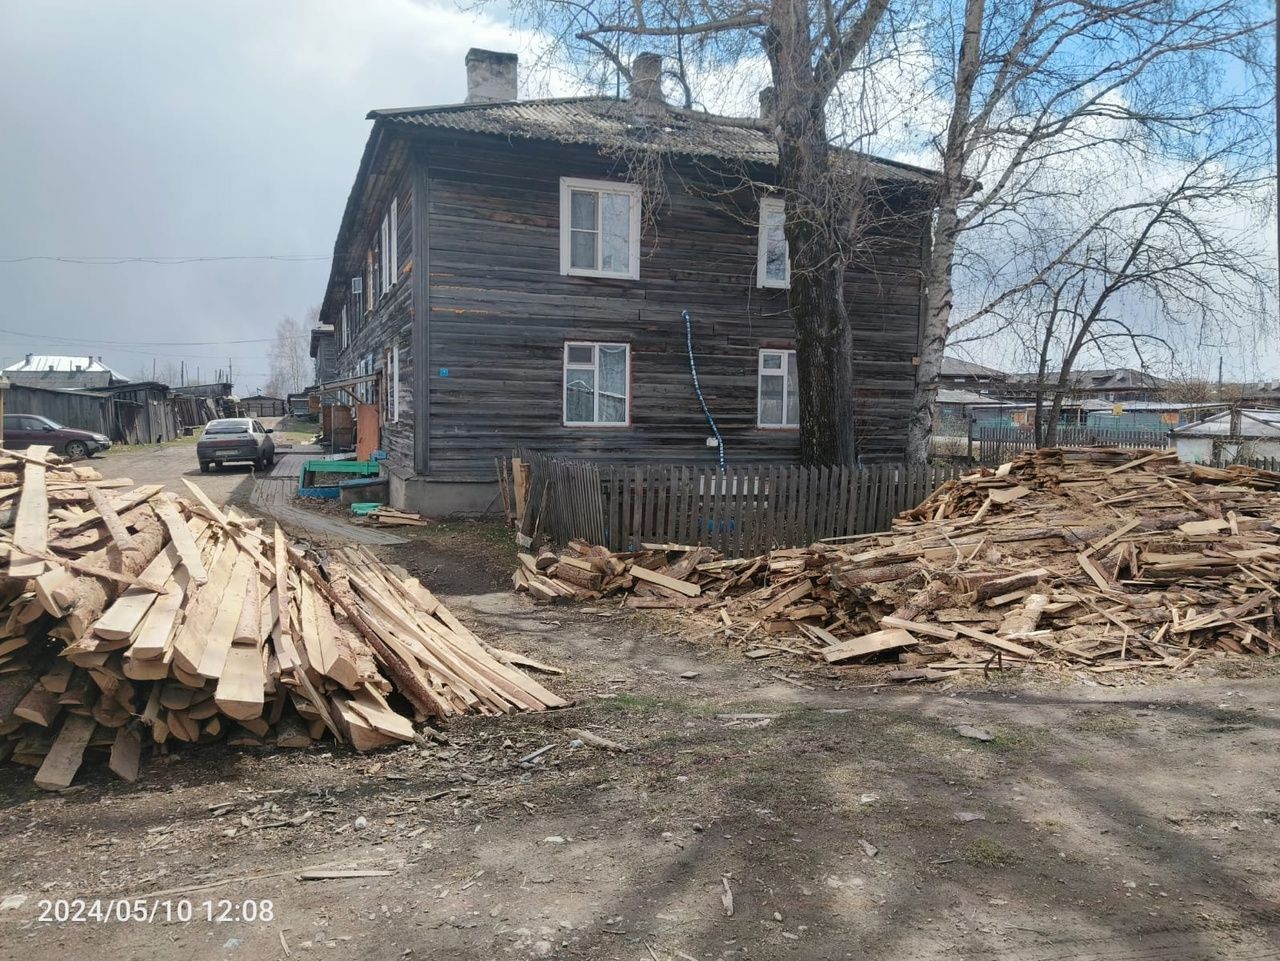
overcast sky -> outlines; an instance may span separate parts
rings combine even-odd
[[[232,364],[238,389],[250,393],[267,380],[266,339],[282,315],[301,317],[321,299],[338,224],[370,125],[368,109],[460,101],[465,93],[464,52],[471,46],[518,50],[521,42],[505,25],[440,4],[407,0],[230,0],[131,2],[127,0],[40,0],[36,3],[0,3],[0,116],[6,146],[0,154],[0,258],[314,255],[322,259],[301,262],[241,261],[164,266],[133,263],[107,266],[41,262],[0,263],[0,367],[29,353],[96,354],[129,377],[179,358],[210,380],[214,369]]]
[[[0,4],[0,127],[6,135],[0,156],[0,367],[29,352],[98,355],[129,377],[181,360],[205,381],[230,363],[238,391],[251,394],[268,379],[266,349],[274,326],[285,314],[301,319],[322,297],[337,227],[370,125],[364,118],[370,108],[457,102],[465,96],[464,52],[471,46],[518,51],[527,65],[531,42],[494,17],[462,12],[449,0],[43,0]],[[91,265],[10,258],[247,257],[308,257],[304,261],[244,260],[167,265],[136,263]],[[1277,350],[1226,351],[1227,377],[1274,376]],[[1001,364],[999,344],[987,343],[964,352],[974,359]],[[1211,377],[1218,349],[1190,360]],[[524,95],[548,92],[524,80]],[[552,92],[566,93],[566,81],[557,78]]]

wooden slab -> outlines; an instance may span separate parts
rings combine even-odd
[[[117,729],[110,756],[109,769],[123,780],[132,783],[137,780],[140,764],[141,738],[135,727],[127,725]]]
[[[86,490],[87,495],[103,521],[113,541],[123,551],[132,551],[140,549],[129,534],[120,516],[107,496],[100,489],[90,486]]]
[[[829,663],[833,663],[900,647],[911,646],[919,641],[907,631],[900,629],[889,629],[871,633],[825,649],[822,653],[825,660]]]
[[[48,546],[49,508],[44,459],[51,451],[50,446],[38,445],[28,449],[28,459],[24,469],[23,487],[14,524],[12,549],[9,558],[9,576],[23,580],[39,576],[45,569],[45,561],[37,555],[46,554]]]
[[[629,573],[636,579],[657,585],[690,597],[695,597],[701,594],[701,586],[690,582],[674,578],[633,564],[629,569]]]
[[[59,790],[70,786],[82,762],[84,752],[96,730],[98,724],[92,718],[76,714],[69,714],[51,748],[40,767],[34,779],[36,786],[46,790]]]
[[[202,560],[200,550],[186,521],[179,512],[171,496],[165,496],[154,499],[153,507],[169,532],[172,542],[193,583],[200,586],[208,582],[208,575]]]

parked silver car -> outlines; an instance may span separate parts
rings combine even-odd
[[[247,418],[231,418],[209,421],[196,445],[197,455],[201,472],[208,472],[213,466],[233,462],[251,462],[259,469],[266,469],[274,463],[275,449],[271,428],[265,428],[258,420]]]

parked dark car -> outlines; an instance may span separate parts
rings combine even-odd
[[[56,452],[71,458],[82,458],[110,448],[113,444],[107,436],[93,432],[67,427],[41,415],[23,414],[4,414],[3,445],[11,449],[23,449],[35,445],[48,445]]]
[[[268,468],[274,463],[275,449],[271,428],[265,428],[258,420],[247,418],[232,418],[209,421],[197,443],[197,456],[201,472],[207,472],[213,467],[221,464],[235,462],[250,462],[260,469]]]

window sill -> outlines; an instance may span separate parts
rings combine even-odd
[[[577,268],[568,268],[561,271],[562,276],[569,276],[602,279],[633,280],[639,280],[639,271],[624,273],[610,272]]]
[[[778,432],[799,432],[799,425],[767,425],[757,423],[756,429],[765,431]]]
[[[775,289],[786,290],[790,288],[789,280],[784,282],[770,281],[759,281],[756,288],[763,289]]]
[[[631,427],[631,422],[619,423],[577,422],[562,422],[562,427],[568,429],[597,429],[612,430],[627,429]]]

